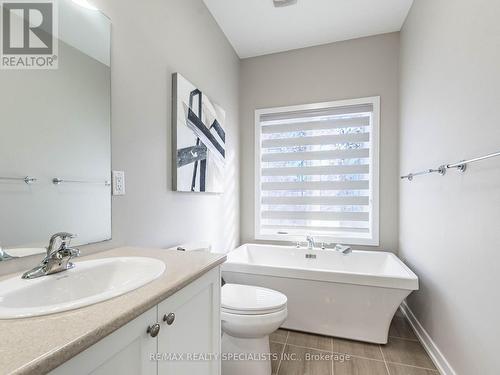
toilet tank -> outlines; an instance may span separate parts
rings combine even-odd
[[[167,249],[169,250],[190,251],[204,251],[211,252],[211,244],[208,242],[202,241],[198,241],[200,242],[192,242],[186,243],[169,248]]]

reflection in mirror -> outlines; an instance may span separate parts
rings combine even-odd
[[[57,69],[0,70],[0,100],[2,111],[0,146],[0,260],[45,253],[49,238],[54,233],[63,231],[79,234],[72,244],[79,245],[111,239],[110,130],[110,20],[98,11],[71,0],[58,1],[58,11],[55,20],[58,26],[57,53]]]

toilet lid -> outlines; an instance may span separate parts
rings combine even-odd
[[[263,314],[270,313],[282,310],[286,305],[287,301],[287,297],[283,294],[277,291],[261,287],[235,284],[226,284],[222,287],[221,294],[221,305],[223,310],[236,314]]]

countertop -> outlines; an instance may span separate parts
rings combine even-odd
[[[126,256],[142,256],[155,258],[164,261],[166,265],[165,271],[160,277],[140,288],[109,300],[74,310],[39,317],[5,320],[0,320],[0,374],[40,374],[47,373],[86,349],[184,287],[211,269],[223,263],[226,259],[225,255],[205,252],[185,252],[169,250],[127,247],[122,247],[80,258],[74,259],[74,263],[92,259]],[[4,279],[16,275],[7,275],[0,279]]]

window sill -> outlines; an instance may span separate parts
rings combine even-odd
[[[347,237],[332,237],[319,235],[314,237],[317,243],[325,242],[326,243],[332,243],[348,245],[377,246],[379,246],[379,238]],[[271,241],[290,242],[305,241],[305,235],[289,235],[267,234],[259,234],[254,236],[256,240],[266,240]]]

